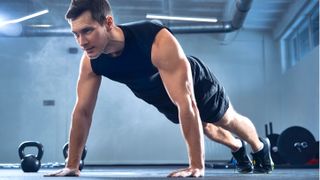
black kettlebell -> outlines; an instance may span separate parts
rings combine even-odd
[[[40,142],[30,141],[25,141],[20,144],[18,150],[19,156],[21,160],[21,167],[24,172],[36,172],[40,169],[41,165],[41,159],[44,153],[43,146]],[[26,147],[35,147],[38,149],[38,153],[37,155],[29,154],[25,155],[24,151]]]
[[[86,145],[83,150],[80,162],[79,168],[80,172],[84,167],[84,160],[86,156],[87,152],[87,150]],[[63,155],[65,159],[65,163],[67,163],[68,153],[68,145],[69,147],[68,141],[63,147]]]

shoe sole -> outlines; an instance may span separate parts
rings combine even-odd
[[[237,170],[239,173],[244,174],[250,173],[254,170],[253,169],[252,167],[249,167],[245,169],[240,169],[242,170],[238,169]]]
[[[264,139],[260,138],[267,143],[268,149],[268,156],[271,161],[270,160],[271,165],[269,170],[268,168],[267,171],[265,168],[261,169],[255,169],[254,168],[253,173],[259,173],[259,174],[263,173],[267,174],[271,173],[274,169],[274,165],[273,161],[271,157],[271,153],[270,150],[271,152],[270,146],[271,148],[270,140],[267,138],[262,138]]]
[[[251,165],[251,166],[249,165],[244,168],[239,168],[237,167],[238,174],[239,173],[244,174],[251,173],[253,170],[253,166],[251,161],[248,155],[247,154],[246,152],[246,156],[247,155]],[[244,147],[245,151],[246,151],[247,142],[241,140],[241,142]]]

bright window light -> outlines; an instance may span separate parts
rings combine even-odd
[[[48,28],[52,26],[53,25],[45,24],[35,24],[31,25],[27,25],[30,27],[41,28]]]
[[[10,24],[18,23],[24,21],[35,17],[40,16],[49,12],[49,10],[42,10],[44,11],[40,11],[36,13],[26,16],[16,19],[4,21],[1,22],[0,20],[0,27]]]
[[[214,23],[218,21],[216,18],[202,18],[186,17],[171,16],[161,15],[148,14],[147,13],[146,18],[151,19],[159,19],[170,20],[185,21],[202,22],[212,22]]]
[[[1,23],[7,20],[8,19],[4,14],[0,14],[0,23]]]

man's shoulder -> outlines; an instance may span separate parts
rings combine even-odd
[[[151,46],[152,42],[153,42],[156,35],[161,29],[166,28],[166,27],[161,24],[162,23],[154,20],[141,20],[143,21],[138,21],[127,23],[118,26],[123,30],[128,37],[133,37],[137,39],[135,40],[142,41],[142,44],[147,44]]]
[[[139,20],[141,21],[137,21],[126,23],[120,24],[120,26],[129,27],[134,27],[149,26],[159,26],[163,27],[164,26],[162,22],[158,20]]]

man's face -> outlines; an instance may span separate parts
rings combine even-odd
[[[86,53],[90,59],[94,59],[100,56],[100,55],[103,51],[107,43],[108,35],[106,24],[102,25],[93,19],[90,11],[86,11],[79,16],[79,17],[74,20],[73,19],[70,23],[72,31],[75,37],[77,42],[80,46]]]

